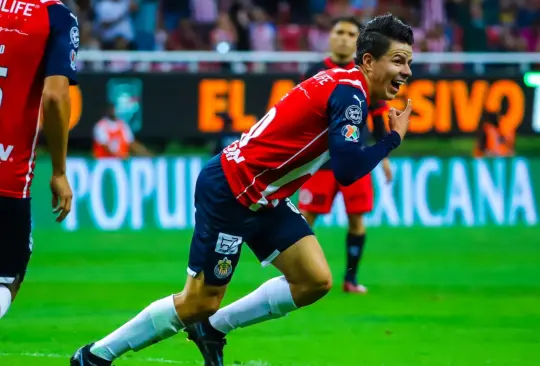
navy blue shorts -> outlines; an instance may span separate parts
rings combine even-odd
[[[281,201],[275,208],[262,209],[258,211],[252,211],[237,201],[229,187],[221,165],[220,154],[209,161],[199,174],[196,185],[195,196],[195,228],[191,243],[188,272],[193,278],[203,271],[205,278],[205,283],[215,286],[221,286],[229,283],[239,260],[243,242],[247,244],[264,266],[268,265],[282,252],[306,236],[313,235],[313,231],[290,200]]]
[[[8,285],[14,282],[18,276],[22,282],[24,278],[30,258],[32,249],[31,225],[31,210],[30,199],[21,199],[4,197],[0,197],[0,231],[1,235],[0,242],[0,284]]]

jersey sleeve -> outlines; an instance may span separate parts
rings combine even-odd
[[[77,85],[76,72],[76,58],[79,45],[79,34],[78,21],[76,17],[65,5],[56,4],[48,7],[50,32],[45,55],[45,77],[54,76],[64,76],[68,78],[71,85]]]
[[[350,185],[367,174],[372,170],[394,149],[399,146],[401,139],[398,133],[394,131],[371,147],[362,147],[365,136],[361,136],[362,131],[367,130],[361,127],[365,125],[368,111],[366,99],[362,91],[353,86],[338,84],[328,100],[327,111],[329,123],[329,150],[334,174],[339,183],[345,186]]]

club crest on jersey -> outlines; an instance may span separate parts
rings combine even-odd
[[[80,44],[80,35],[78,27],[75,26],[71,28],[70,32],[70,36],[71,42],[74,48],[78,48]]]
[[[358,142],[359,136],[359,132],[357,127],[352,125],[347,125],[342,128],[342,134],[345,138],[346,141],[354,142]]]
[[[357,105],[351,105],[346,109],[345,114],[346,119],[350,120],[352,123],[357,124],[361,123],[363,115],[363,113],[361,107]]]
[[[215,268],[214,271],[215,276],[221,279],[224,279],[228,277],[232,274],[233,267],[232,266],[232,261],[226,257],[222,260],[219,260],[218,263]]]

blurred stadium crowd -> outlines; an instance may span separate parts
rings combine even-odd
[[[81,30],[81,50],[216,50],[224,52],[232,50],[275,51],[326,51],[328,37],[332,19],[341,16],[357,15],[362,22],[375,14],[391,12],[415,27],[416,50],[436,52],[455,51],[478,52],[501,51],[527,51],[534,52],[540,50],[540,0],[63,0],[79,15]]]

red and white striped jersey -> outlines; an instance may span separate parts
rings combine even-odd
[[[222,166],[229,185],[236,198],[244,205],[254,210],[264,207],[275,207],[281,200],[291,196],[330,158],[329,147],[329,125],[328,100],[338,85],[346,85],[357,91],[361,98],[353,96],[359,102],[348,111],[357,113],[350,116],[357,124],[366,117],[369,100],[367,85],[362,72],[356,68],[349,70],[336,68],[321,72],[298,85],[270,110],[265,116],[237,141],[225,148],[221,158]]]

